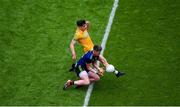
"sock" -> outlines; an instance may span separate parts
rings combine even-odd
[[[71,84],[69,85],[74,85],[74,81],[73,81],[69,83]]]
[[[116,74],[118,74],[118,71],[116,70],[113,72]]]

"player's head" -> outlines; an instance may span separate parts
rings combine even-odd
[[[99,56],[102,49],[102,47],[98,45],[94,45],[93,50],[93,55],[95,56]]]
[[[78,20],[76,23],[78,28],[83,31],[87,29],[87,25],[85,20]]]

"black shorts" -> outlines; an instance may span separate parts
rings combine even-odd
[[[75,67],[75,71],[77,76],[79,77],[80,72],[85,70],[86,72],[90,72],[89,71],[86,66],[78,65],[76,66]]]

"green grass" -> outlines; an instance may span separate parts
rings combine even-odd
[[[63,92],[62,87],[66,80],[70,78],[77,79],[74,74],[69,73],[68,70],[71,65],[71,56],[69,48],[69,44],[75,32],[76,28],[76,20],[85,18],[91,22],[90,36],[91,35],[95,43],[100,43],[107,22],[113,1],[109,2],[109,0],[98,1],[94,0],[89,1],[89,0],[21,0],[0,0],[0,70],[0,105],[70,105],[82,105],[83,103],[86,92],[86,87],[80,90],[72,89]],[[78,57],[82,56],[82,49],[78,44],[76,50],[77,48]]]
[[[180,32],[179,34],[180,13],[179,15],[180,10],[179,6],[180,2],[179,0],[120,0],[119,6],[117,10],[110,36],[107,43],[107,47],[104,55],[110,63],[114,64],[118,68],[122,70],[126,73],[126,76],[118,79],[112,74],[106,74],[102,79],[102,80],[95,84],[95,87],[91,96],[90,105],[139,105],[180,105],[180,86],[180,78],[179,80],[180,70]]]
[[[78,90],[73,88],[66,91],[62,91],[62,86],[67,79],[77,79],[74,74],[68,72],[68,70],[71,65],[71,56],[69,48],[69,44],[74,34],[76,27],[75,22],[79,19],[88,19],[91,23],[90,34],[95,44],[100,44],[105,30],[113,2],[113,0],[39,0],[0,0],[0,105],[44,105],[48,106],[59,105],[77,105],[81,106],[83,103],[87,87],[82,88]],[[179,76],[180,66],[180,42],[179,25],[180,21],[179,17],[180,6],[179,8],[180,0],[120,0],[119,6],[117,10],[104,55],[108,61],[127,74],[123,77],[118,79],[112,74],[106,74],[100,81],[96,83],[90,100],[90,105],[180,105],[180,86],[179,88],[180,81]],[[81,47],[78,44],[76,49],[79,57],[83,54]]]

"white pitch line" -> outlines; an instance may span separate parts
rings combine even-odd
[[[105,33],[103,37],[102,43],[101,44],[102,48],[101,55],[103,55],[106,45],[107,40],[110,32],[113,21],[115,15],[116,9],[117,9],[119,0],[114,0],[114,2],[111,13],[110,14],[108,24],[106,27]],[[94,83],[93,83],[91,84],[90,84],[86,93],[85,99],[84,102],[83,107],[87,107],[89,103],[90,98],[94,85]]]

